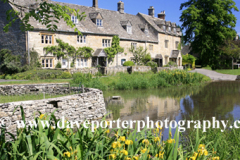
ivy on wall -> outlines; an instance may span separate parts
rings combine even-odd
[[[117,53],[121,53],[124,52],[124,48],[120,46],[120,38],[117,36],[113,36],[112,40],[112,44],[111,47],[105,48],[104,50],[108,56],[108,59],[113,60],[115,56]]]

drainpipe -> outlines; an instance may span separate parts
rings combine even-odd
[[[29,31],[27,31],[27,35],[28,47],[28,60],[30,66],[30,56],[29,43]]]

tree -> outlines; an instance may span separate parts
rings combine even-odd
[[[133,61],[136,62],[134,63],[138,65],[142,65],[145,63],[141,60],[143,60],[147,54],[147,49],[145,49],[141,46],[136,48],[135,49],[133,45],[129,50],[129,51],[133,53]]]
[[[58,4],[50,3],[47,2],[47,0],[36,0],[37,7],[33,7],[29,8],[26,6],[15,3],[14,0],[0,0],[4,3],[9,3],[12,7],[12,9],[11,9],[6,12],[7,16],[8,23],[4,28],[4,32],[8,32],[9,28],[16,20],[21,19],[22,25],[20,26],[22,31],[26,31],[34,29],[32,25],[29,22],[29,21],[31,17],[33,18],[47,27],[49,31],[55,31],[58,29],[57,24],[62,19],[65,21],[68,26],[75,29],[75,32],[78,32],[78,34],[82,34],[81,33],[77,28],[75,24],[71,21],[71,15],[75,15],[78,19],[79,21],[83,20],[86,16],[84,12],[80,13],[80,11],[75,9],[73,9],[67,6],[62,6]]]
[[[180,10],[183,10],[180,19],[183,23],[181,28],[186,30],[186,34],[183,37],[185,43],[191,42],[191,48],[194,53],[198,53],[203,63],[202,65],[210,65],[211,69],[216,69],[220,67],[219,62],[220,58],[223,53],[220,47],[224,45],[225,40],[232,39],[236,36],[236,32],[233,28],[235,27],[237,18],[232,13],[233,10],[238,11],[238,9],[235,4],[234,0],[189,0],[186,2],[181,4]],[[183,8],[187,8],[184,11]]]
[[[117,53],[121,53],[124,52],[124,47],[123,49],[120,45],[120,38],[117,36],[113,36],[112,40],[112,44],[111,47],[106,48],[103,50],[107,53],[108,57],[109,60],[113,60],[115,56]]]

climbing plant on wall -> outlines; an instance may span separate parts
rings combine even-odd
[[[122,52],[124,52],[124,48],[120,46],[120,38],[117,36],[113,36],[112,40],[112,44],[111,47],[105,48],[104,50],[107,54],[108,55],[108,59],[113,60],[116,54]]]
[[[59,39],[56,39],[56,42],[59,44],[55,46],[48,46],[43,49],[46,51],[46,55],[50,53],[52,53],[55,57],[56,55],[58,59],[63,58],[72,58],[72,63],[73,65],[77,57],[83,57],[88,58],[92,56],[92,53],[95,51],[90,47],[79,47],[75,48],[75,47]]]

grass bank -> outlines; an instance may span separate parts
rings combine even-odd
[[[68,83],[73,79],[47,79],[43,80],[32,80],[20,81],[22,80],[16,81],[12,81],[0,82],[0,85],[14,85],[29,84],[37,84],[52,83]]]
[[[220,69],[218,70],[214,70],[215,71],[219,73],[233,75],[240,75],[240,69]],[[207,66],[208,67],[203,67],[203,69],[205,69],[212,70],[211,67]]]
[[[114,76],[104,77],[97,77],[93,78],[90,74],[75,73],[73,76],[73,80],[70,82],[72,86],[79,86],[79,84],[84,84],[85,87],[96,88],[103,90],[122,90],[143,89],[147,89],[164,87],[175,86],[186,85],[190,85],[197,84],[205,82],[210,81],[210,78],[201,74],[197,73],[190,73],[186,71],[182,70],[175,70],[171,71],[162,71],[158,73],[155,74],[152,72],[143,73],[137,72],[131,74],[125,73],[119,73]]]

